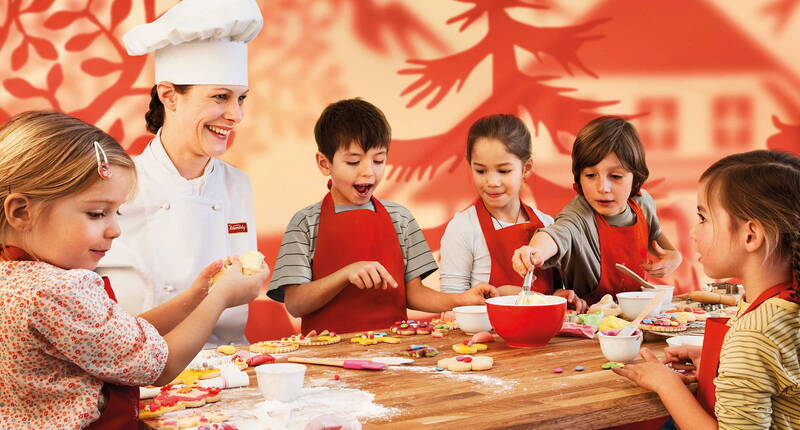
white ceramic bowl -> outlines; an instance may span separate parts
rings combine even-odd
[[[616,294],[616,296],[622,311],[622,315],[624,319],[631,321],[636,318],[649,302],[657,294],[654,292],[624,292]],[[659,303],[659,306],[656,306],[646,315],[653,316],[659,313],[661,307]]]
[[[666,309],[672,302],[674,290],[675,287],[670,285],[653,285],[655,289],[646,288],[642,286],[641,289],[645,292],[651,292],[656,291],[654,292],[667,291],[662,301],[662,309]]]
[[[295,363],[276,363],[260,365],[255,368],[259,390],[266,400],[276,400],[284,402],[292,401],[301,394],[303,385],[306,366]]]
[[[642,340],[642,334],[640,330],[637,335],[627,336],[613,336],[605,335],[599,332],[597,334],[600,344],[601,350],[606,359],[615,362],[628,362],[632,361],[638,356]]]
[[[682,335],[678,336],[668,337],[666,340],[669,345],[672,346],[688,345],[695,346],[703,346],[703,336],[690,336]]]
[[[455,319],[460,329],[467,334],[474,334],[483,331],[490,331],[492,328],[488,315],[487,309],[485,305],[473,305],[471,306],[462,306],[453,308]]]

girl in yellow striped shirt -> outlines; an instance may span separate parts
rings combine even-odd
[[[725,157],[706,170],[701,177],[698,193],[698,222],[691,232],[705,272],[711,278],[737,278],[743,281],[745,292],[736,316],[727,321],[711,319],[707,322],[703,347],[665,348],[665,358],[661,360],[644,347],[641,352],[645,363],[614,370],[644,388],[657,392],[678,427],[685,429],[800,429],[800,363],[797,358],[800,347],[800,306],[798,302],[798,281],[800,277],[800,159],[792,155],[774,151],[759,150]],[[685,383],[696,379],[698,383],[697,398],[693,397]]]

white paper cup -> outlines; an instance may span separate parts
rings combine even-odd
[[[292,401],[300,395],[303,385],[306,366],[294,363],[277,363],[260,365],[255,368],[259,390],[266,400],[276,400],[284,402]]]

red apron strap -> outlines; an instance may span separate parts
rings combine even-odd
[[[491,263],[491,268],[489,284],[496,286],[509,285],[522,286],[523,278],[513,268],[511,263],[514,251],[521,246],[528,244],[534,233],[545,226],[531,207],[521,202],[521,206],[528,217],[529,222],[509,226],[498,230],[494,228],[492,217],[482,200],[479,198],[474,204],[481,229],[489,251]],[[531,289],[544,294],[551,294],[554,290],[552,269],[543,270],[538,269],[533,273],[537,276]]]
[[[399,241],[390,216],[382,204],[376,198],[371,199],[376,211],[357,209],[336,214],[330,192],[323,199],[319,220],[316,244],[312,264],[312,279],[320,279],[350,264],[360,261],[378,261],[387,269],[398,283],[398,288],[376,289],[360,289],[350,283],[324,306],[302,318],[301,329],[304,333],[314,330],[320,331],[326,329],[338,332],[351,332],[384,328],[389,326],[395,321],[406,319],[405,277],[405,263]]]
[[[614,264],[622,263],[645,279],[646,275],[640,265],[646,260],[649,240],[649,227],[641,209],[634,200],[629,199],[628,203],[632,210],[636,219],[635,223],[629,226],[611,226],[604,217],[595,212],[594,216],[596,223],[600,248],[600,257],[601,273],[598,285],[590,294],[587,301],[589,305],[597,302],[606,294],[614,295],[620,292],[631,291],[639,291],[639,284],[617,270]]]
[[[704,335],[703,348],[701,354],[701,364],[698,374],[698,388],[696,394],[697,399],[706,411],[715,417],[715,409],[716,395],[714,381],[718,372],[721,351],[725,337],[730,327],[726,324],[730,318],[707,318]],[[768,299],[779,296],[791,287],[791,283],[782,283],[774,286],[762,293],[737,319],[742,317],[749,312],[755,309]]]

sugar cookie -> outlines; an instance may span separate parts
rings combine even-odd
[[[427,345],[410,345],[404,352],[405,355],[416,358],[432,357],[438,355],[439,351],[435,348]]]
[[[274,353],[285,353],[294,351],[299,348],[299,344],[295,344],[278,341],[262,341],[250,345],[249,349],[251,352],[260,354],[265,353],[273,354]]]
[[[437,366],[445,368],[452,371],[482,371],[491,369],[493,366],[493,361],[492,357],[486,356],[480,356],[460,355],[460,356],[441,359],[437,361]]]

